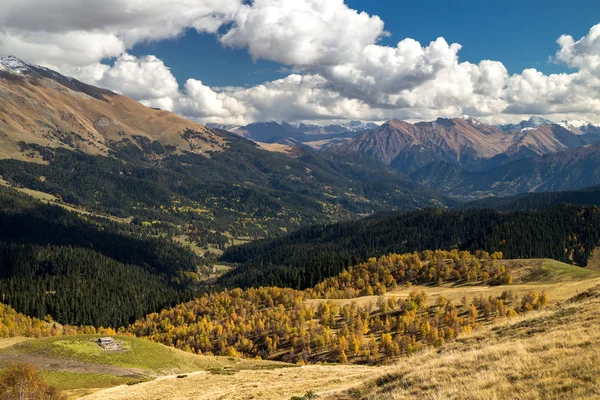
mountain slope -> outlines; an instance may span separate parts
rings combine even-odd
[[[42,319],[49,314],[59,323],[102,326],[117,326],[126,324],[146,314],[172,305],[184,298],[193,298],[197,291],[183,279],[187,275],[202,272],[204,262],[192,252],[169,240],[152,237],[152,230],[137,226],[113,223],[105,219],[88,216],[84,217],[54,205],[45,205],[13,190],[0,189],[0,296],[3,302],[10,305],[20,312]]]
[[[19,142],[33,143],[43,146],[77,149],[86,153],[107,155],[127,142],[141,147],[141,142],[159,142],[175,153],[186,151],[200,153],[208,150],[217,151],[225,146],[226,142],[203,126],[166,111],[149,108],[131,99],[106,90],[88,85],[45,68],[27,64],[17,59],[11,57],[0,60],[0,150],[0,157],[28,159],[20,150]],[[193,131],[194,135],[185,135],[185,131]]]
[[[600,144],[593,144],[560,153],[522,159],[505,164],[485,172],[468,172],[457,166],[439,163],[430,165],[414,173],[410,176],[414,181],[457,196],[476,198],[490,196],[509,196],[522,193],[576,190],[592,185],[600,184]]]
[[[560,126],[555,124],[546,124],[538,127],[521,131],[521,135],[515,135],[513,142],[503,153],[514,159],[524,158],[531,156],[550,154],[569,149],[577,148],[587,144],[580,135],[576,135]]]
[[[598,140],[597,136],[576,134],[561,126],[534,117],[517,125],[509,125],[496,127],[484,124],[472,118],[466,116],[462,118],[448,119],[440,118],[433,122],[424,122],[413,124],[403,121],[393,120],[372,131],[367,131],[343,143],[329,147],[329,150],[341,153],[362,153],[370,155],[384,163],[402,172],[410,174],[432,163],[443,162],[458,165],[467,170],[483,170],[515,160],[533,156],[554,153],[583,146]]]
[[[581,399],[598,397],[596,378],[600,373],[600,368],[595,360],[600,356],[600,336],[597,327],[600,322],[600,286],[588,288],[586,282],[577,290],[572,290],[569,298],[561,301],[546,311],[531,314],[523,318],[510,319],[459,339],[455,343],[434,351],[420,353],[385,371],[385,376],[374,376],[369,382],[342,392],[326,393],[319,397],[325,400],[368,399],[400,399],[409,400],[432,399],[508,399],[512,398],[529,399]],[[552,303],[562,291],[562,285],[544,288]],[[532,286],[538,291],[543,288]]]
[[[135,146],[124,148],[114,155],[120,158],[88,155],[62,149],[52,150],[30,146],[27,150],[41,155],[46,164],[24,162],[13,160],[0,160],[0,175],[11,184],[48,193],[67,203],[126,218],[132,216],[143,221],[169,221],[178,225],[194,223],[198,229],[209,229],[259,237],[276,234],[282,229],[291,229],[310,222],[339,220],[380,210],[411,209],[429,206],[453,205],[454,201],[432,190],[407,181],[398,173],[370,159],[358,157],[348,160],[333,154],[318,154],[311,150],[295,148],[294,157],[262,150],[255,144],[223,132],[214,132],[230,141],[227,150],[209,153],[210,157],[194,154],[170,155],[155,163]]]
[[[501,149],[493,135],[499,136],[499,132],[492,128],[481,131],[476,122],[459,119],[439,119],[434,122],[411,124],[403,121],[395,120],[390,121],[373,131],[368,131],[344,143],[330,149],[342,153],[364,153],[372,156],[386,164],[391,165],[403,172],[409,173],[433,161],[443,161],[461,164],[472,164],[483,158],[490,158],[499,153]]]

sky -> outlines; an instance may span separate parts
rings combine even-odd
[[[353,0],[93,0],[4,0],[0,13],[0,56],[14,55],[28,62],[44,65],[81,80],[131,97],[147,105],[162,108],[205,123],[241,124],[266,120],[325,123],[356,119],[379,122],[393,118],[415,121],[467,114],[489,123],[515,122],[536,114],[553,120],[576,119],[600,123],[600,3],[590,0],[567,3],[554,0],[489,1],[461,0],[427,1]]]

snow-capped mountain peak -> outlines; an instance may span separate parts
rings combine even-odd
[[[19,59],[13,56],[8,56],[0,59],[0,69],[8,70],[9,71],[20,74],[25,73],[30,71],[31,69],[30,65],[25,63]]]
[[[542,126],[555,124],[551,121],[538,116],[532,116],[532,117],[517,124],[513,124],[501,125],[497,127],[503,131],[512,131],[516,130],[521,131],[532,130],[525,128],[530,128],[534,129]]]
[[[379,126],[378,125],[371,122],[353,121],[352,121],[340,124],[343,127],[349,130],[349,131],[356,132],[365,130],[370,129],[375,129]]]
[[[571,127],[580,128],[584,126],[591,125],[591,123],[586,121],[580,120],[570,120],[564,119],[558,123],[559,125],[564,127],[568,129],[568,127]]]
[[[533,116],[525,123],[530,127],[536,127],[553,124],[553,122],[551,121],[538,116]]]
[[[592,124],[588,121],[578,120],[570,120],[564,119],[557,124],[575,134],[588,134],[592,133],[596,134],[600,133],[600,128]]]
[[[460,118],[473,125],[478,126],[483,124],[482,122],[470,116],[465,114],[465,115],[460,116]]]

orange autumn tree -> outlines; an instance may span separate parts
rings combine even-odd
[[[45,383],[39,374],[38,370],[30,364],[26,363],[16,363],[10,365],[0,372],[0,400],[66,400],[66,396],[62,395],[56,388]]]

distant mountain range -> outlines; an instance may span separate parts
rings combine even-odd
[[[258,122],[243,126],[217,126],[259,143],[278,144],[293,146],[308,146],[318,150],[326,150],[340,154],[362,153],[370,156],[406,174],[411,174],[432,163],[445,162],[458,165],[469,171],[482,171],[520,159],[554,153],[577,148],[600,141],[600,128],[580,121],[562,121],[558,123],[539,117],[533,117],[517,124],[497,125],[488,125],[468,116],[452,119],[440,118],[431,122],[410,123],[405,121],[392,120],[380,125],[355,121],[345,124],[323,126],[272,122]]]
[[[444,162],[458,166],[468,171],[482,171],[516,160],[578,148],[600,140],[600,135],[595,133],[583,134],[579,132],[575,133],[565,127],[537,117],[532,118],[515,125],[491,126],[469,117],[451,119],[439,118],[435,121],[412,124],[404,121],[392,120],[373,130],[365,132],[343,143],[328,147],[328,150],[340,153],[359,153],[368,154],[402,172],[410,174],[433,163]]]
[[[448,194],[465,198],[479,198],[491,196],[510,196],[524,193],[535,192],[569,191],[600,184],[600,142],[599,143],[557,153],[534,157],[525,158],[504,164],[486,171],[468,171],[456,164],[442,162],[432,163],[410,175],[413,181],[436,189]]]
[[[548,190],[573,190],[599,182],[600,172],[592,168],[599,153],[596,143],[600,142],[600,128],[586,122],[565,120],[558,123],[536,116],[517,124],[489,125],[468,116],[452,119],[440,118],[431,122],[410,123],[405,121],[391,120],[380,126],[355,122],[348,125],[335,125],[323,126],[269,122],[252,124],[242,127],[233,128],[232,132],[258,142],[283,144],[290,146],[306,146],[342,155],[365,154],[409,176],[413,181],[441,191],[447,194],[464,198],[479,198],[489,196],[507,196],[523,193]]]
[[[319,125],[298,123],[299,124],[292,124],[285,122],[280,123],[272,121],[270,122],[258,122],[243,126],[220,125],[216,124],[207,124],[208,127],[224,129],[256,142],[270,144],[274,143],[295,146],[307,146],[318,150],[336,143],[340,143],[350,139],[359,133],[367,130],[379,128],[379,126],[371,122],[352,121],[340,124],[332,124],[324,126]]]
[[[488,125],[469,117],[450,119],[439,118],[435,121],[412,124],[404,121],[392,120],[373,130],[366,131],[345,142],[329,146],[327,150],[343,154],[368,154],[381,162],[409,175],[413,181],[441,191],[447,194],[464,198],[479,198],[489,196],[505,196],[538,191],[571,190],[600,183],[600,144],[600,128],[591,124],[565,120],[559,124],[535,116],[518,124],[497,126]]]

